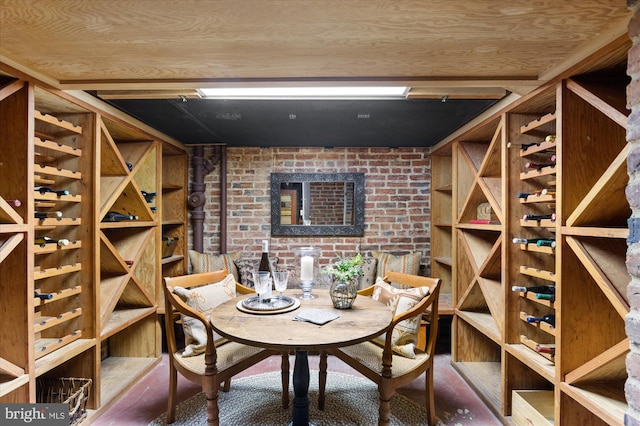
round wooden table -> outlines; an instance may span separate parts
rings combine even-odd
[[[385,332],[392,319],[392,313],[386,306],[368,297],[358,296],[351,309],[340,310],[333,307],[328,291],[323,289],[314,289],[313,294],[318,295],[316,299],[302,300],[299,308],[289,312],[277,314],[253,314],[240,311],[236,306],[238,301],[252,296],[246,295],[238,297],[216,307],[211,315],[210,319],[213,329],[222,336],[234,341],[248,345],[281,351],[295,351],[296,356],[293,377],[294,397],[292,405],[292,426],[309,425],[309,399],[308,395],[309,379],[308,351],[321,351],[326,349],[347,346],[367,341]],[[318,309],[336,312],[340,317],[321,326],[307,322],[295,321],[294,317],[306,309]],[[286,290],[285,295],[292,296],[301,290]]]

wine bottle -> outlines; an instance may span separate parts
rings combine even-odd
[[[125,162],[126,165],[129,171],[132,171],[133,169],[133,164],[129,162]]]
[[[556,213],[551,213],[549,214],[539,214],[541,215],[535,214],[524,214],[523,216],[523,220],[526,221],[532,220],[535,221],[539,221],[545,219],[550,219],[551,221],[555,221],[556,217]]]
[[[540,170],[545,167],[555,166],[555,163],[540,163],[529,162],[525,163],[525,168],[529,169],[533,169]]]
[[[556,243],[555,239],[549,238],[551,239],[539,239],[536,243],[538,247],[544,247],[542,246],[554,248],[556,247]]]
[[[543,300],[549,300],[552,302],[556,301],[555,300],[555,294],[550,294],[536,293],[535,296],[536,299]]]
[[[517,238],[517,237],[512,239],[512,243],[517,244],[522,244],[537,243],[539,239],[537,238],[527,238],[529,239],[523,238]]]
[[[528,193],[520,192],[516,194],[516,197],[525,199],[533,195],[539,196],[544,195],[554,195],[555,193],[554,191],[550,191],[546,189],[542,189],[538,190],[534,190],[533,192]]]
[[[124,260],[124,263],[128,266],[133,266],[134,262],[133,260]]]
[[[179,239],[179,237],[177,236],[173,237],[169,237],[163,236],[162,239],[162,241],[166,241],[166,246],[170,246],[177,242]]]
[[[43,300],[50,300],[54,297],[53,293],[40,293],[36,291],[34,291],[34,297]]]
[[[105,216],[103,220],[103,222],[117,222],[126,221],[137,220],[138,216],[109,211]]]
[[[268,240],[262,240],[262,252],[260,262],[258,268],[258,272],[269,272],[270,276],[273,276],[271,269],[271,264],[269,260],[269,250],[268,246],[269,242]],[[264,297],[264,300],[269,301],[271,300],[271,290],[270,288]]]
[[[70,244],[69,240],[67,239],[56,239],[46,236],[35,237],[35,244],[43,247],[47,244],[56,244],[59,246],[66,246]]]
[[[34,191],[36,191],[42,194],[50,193],[54,193],[59,196],[68,195],[70,194],[69,190],[64,189],[62,190],[55,190],[49,187],[37,186],[38,187],[34,187]]]
[[[155,192],[151,192],[141,191],[141,192],[147,203],[152,203],[157,195],[157,193]]]
[[[535,351],[541,353],[545,353],[553,355],[555,354],[555,344],[537,344],[535,348]]]
[[[515,148],[517,147],[521,149],[521,150],[525,150],[533,146],[538,146],[541,144],[538,142],[531,143],[525,144],[521,144],[512,142],[508,142],[507,144],[507,148]]]
[[[58,211],[54,211],[44,212],[35,211],[34,214],[36,219],[39,219],[54,218],[58,219],[62,218],[62,212]]]
[[[23,204],[22,203],[19,199],[15,199],[11,200],[5,200],[8,204],[14,207],[19,207]]]
[[[545,315],[541,317],[536,317],[530,316],[525,319],[529,323],[538,323],[543,322],[548,324],[553,327],[555,327],[555,315],[551,314],[547,315]]]
[[[556,140],[556,135],[548,135],[545,137],[545,141],[548,142],[555,142]]]
[[[512,286],[512,291],[517,292],[525,292],[525,293],[529,292],[539,294],[555,294],[555,286],[550,285],[534,286],[525,287],[523,286],[516,286]]]

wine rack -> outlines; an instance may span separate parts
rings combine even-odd
[[[163,149],[162,164],[162,232],[161,248],[162,256],[162,276],[175,276],[187,274],[187,243],[186,239],[187,231],[186,227],[187,219],[188,176],[185,172],[188,168],[188,157],[183,151]],[[164,300],[162,294],[158,294],[158,313],[164,314]],[[173,246],[167,247],[167,243]]]
[[[452,195],[453,191],[452,180],[452,147],[448,145],[433,153],[431,158],[433,170],[431,192],[431,217],[432,221],[431,232],[431,260],[430,264],[431,276],[438,277],[442,280],[438,309],[440,315],[453,315],[452,298],[452,211],[453,202]]]
[[[511,403],[532,392],[555,404],[552,411],[545,408],[539,417],[555,424],[574,424],[575,418],[588,425],[622,425],[626,409],[624,382],[626,378],[625,359],[630,350],[623,321],[630,308],[625,290],[630,280],[625,264],[627,225],[630,210],[626,200],[627,166],[625,84],[583,76],[548,84],[490,116],[472,128],[455,136],[434,151],[433,169],[434,183],[433,196],[432,251],[436,257],[451,250],[451,275],[454,313],[452,363],[497,415],[508,421],[520,405]],[[438,176],[452,174],[451,206],[452,232],[447,240],[447,218],[434,210],[436,201],[446,200]],[[534,292],[512,291],[511,287],[555,286],[555,295],[538,297]],[[487,202],[497,220],[478,221],[476,208]],[[450,272],[438,260],[432,259],[433,276]],[[538,319],[554,314],[555,327]]]
[[[504,245],[502,233],[504,220],[503,199],[501,183],[502,147],[504,140],[504,119],[498,116],[453,143],[454,204],[453,209],[455,236],[453,243],[454,262],[453,299],[455,311],[452,327],[452,360],[460,373],[478,386],[479,392],[485,396],[490,404],[500,404],[500,371],[503,357],[501,347],[503,336],[504,301],[501,264],[501,255]],[[489,203],[497,219],[493,224],[473,223],[478,219],[477,212],[478,206]],[[468,346],[456,342],[469,342]]]
[[[100,121],[101,148],[99,213],[100,223],[99,239],[100,243],[100,338],[102,350],[107,356],[101,363],[102,382],[100,391],[103,399],[109,400],[117,395],[129,381],[121,375],[134,364],[140,371],[151,367],[160,355],[158,346],[159,336],[156,313],[159,285],[159,256],[158,211],[153,209],[163,198],[157,193],[161,186],[159,168],[161,161],[161,145],[135,130],[103,117]],[[108,212],[132,216],[133,220],[105,221]],[[143,192],[156,194],[149,203]],[[139,340],[135,346],[130,343],[132,333]]]
[[[93,142],[95,125],[94,114],[64,98],[34,87],[33,133],[30,143],[33,147],[33,177],[32,196],[34,213],[30,219],[34,235],[31,241],[33,257],[33,290],[30,295],[33,308],[32,332],[34,336],[33,354],[36,376],[62,374],[96,379],[95,374],[78,365],[66,361],[74,356],[78,360],[90,360],[96,357],[95,339],[94,292],[91,284],[94,274],[94,252],[91,237],[94,229],[93,216],[94,189],[91,163],[82,159],[94,157]],[[66,240],[67,244],[39,244],[40,237],[47,237],[53,240]],[[34,293],[47,294],[52,298],[46,300],[34,297]],[[96,397],[91,397],[89,406],[96,407]]]
[[[19,403],[36,402],[38,379],[48,377],[78,377],[91,379],[93,383],[87,406],[92,416],[120,394],[160,360],[161,336],[157,316],[161,279],[160,245],[163,233],[163,193],[168,193],[174,214],[166,223],[173,235],[182,244],[166,267],[178,274],[186,242],[186,218],[187,156],[183,147],[175,141],[159,139],[160,135],[134,120],[116,112],[89,96],[77,98],[67,93],[17,79],[5,78],[0,89],[0,180],[11,185],[0,185],[0,295],[0,402]],[[109,212],[131,215],[135,220],[116,222],[102,221]],[[171,170],[163,175],[163,160]],[[170,179],[163,189],[163,176]]]
[[[33,259],[29,257],[29,243],[33,237],[33,232],[28,225],[33,210],[28,207],[32,196],[30,185],[33,166],[30,160],[29,133],[26,126],[13,126],[14,121],[28,123],[28,103],[31,90],[25,82],[15,81],[4,87],[0,94],[0,139],[4,147],[0,151],[0,164],[14,164],[16,170],[6,167],[0,167],[0,182],[14,182],[14,185],[0,185],[0,295],[0,324],[6,325],[0,328],[0,376],[0,403],[15,403],[29,400],[35,396],[35,378],[28,373],[33,370],[34,366],[31,354],[35,338],[28,324],[32,319],[31,306],[25,310],[33,296]],[[8,342],[21,342],[21,344],[8,344]]]

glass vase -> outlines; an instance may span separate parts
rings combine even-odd
[[[310,292],[318,280],[318,265],[321,249],[316,247],[300,247],[292,249],[294,253],[296,261],[295,264],[295,274],[294,281],[302,290],[302,294],[297,294],[296,296],[302,299],[312,299],[318,297]]]
[[[350,309],[357,295],[357,280],[353,280],[348,282],[336,280],[334,280],[330,288],[330,294],[334,307],[338,309]]]

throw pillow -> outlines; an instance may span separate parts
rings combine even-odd
[[[235,260],[234,263],[239,275],[239,282],[243,285],[250,288],[254,288],[253,274],[254,273],[259,262],[258,260],[241,259],[239,260]],[[279,259],[276,257],[270,257],[271,266],[272,270],[276,270]]]
[[[202,286],[189,289],[178,287],[173,288],[173,293],[180,297],[188,306],[208,317],[216,306],[233,298],[236,296],[236,282],[233,275],[229,274],[221,281]],[[186,342],[186,347],[182,354],[185,357],[194,356],[204,352],[206,350],[207,338],[206,330],[204,324],[200,321],[189,316],[181,315],[182,324]],[[218,344],[225,340],[223,337],[214,332],[214,342]]]
[[[364,257],[364,263],[362,266],[363,275],[360,279],[359,289],[367,288],[375,284],[376,277],[377,273],[377,259],[373,257]]]
[[[240,282],[238,273],[234,261],[239,259],[241,255],[240,251],[223,254],[214,255],[212,254],[204,254],[194,250],[189,250],[189,257],[192,268],[192,273],[212,272],[213,271],[225,269],[234,276],[236,282]]]
[[[418,251],[409,253],[402,255],[394,255],[388,252],[384,252],[372,251],[371,253],[373,257],[377,259],[377,277],[384,278],[387,270],[415,275],[419,275],[420,261],[422,257],[422,252]]]
[[[382,278],[377,278],[374,288],[372,298],[386,305],[392,311],[394,316],[398,315],[407,311],[412,308],[428,295],[430,290],[428,287],[416,287],[404,289],[398,289],[385,282]],[[402,321],[396,325],[392,332],[392,350],[398,354],[410,358],[415,358],[414,346],[417,344],[421,318],[421,314],[415,317]],[[374,342],[384,346],[386,334],[374,338]]]

